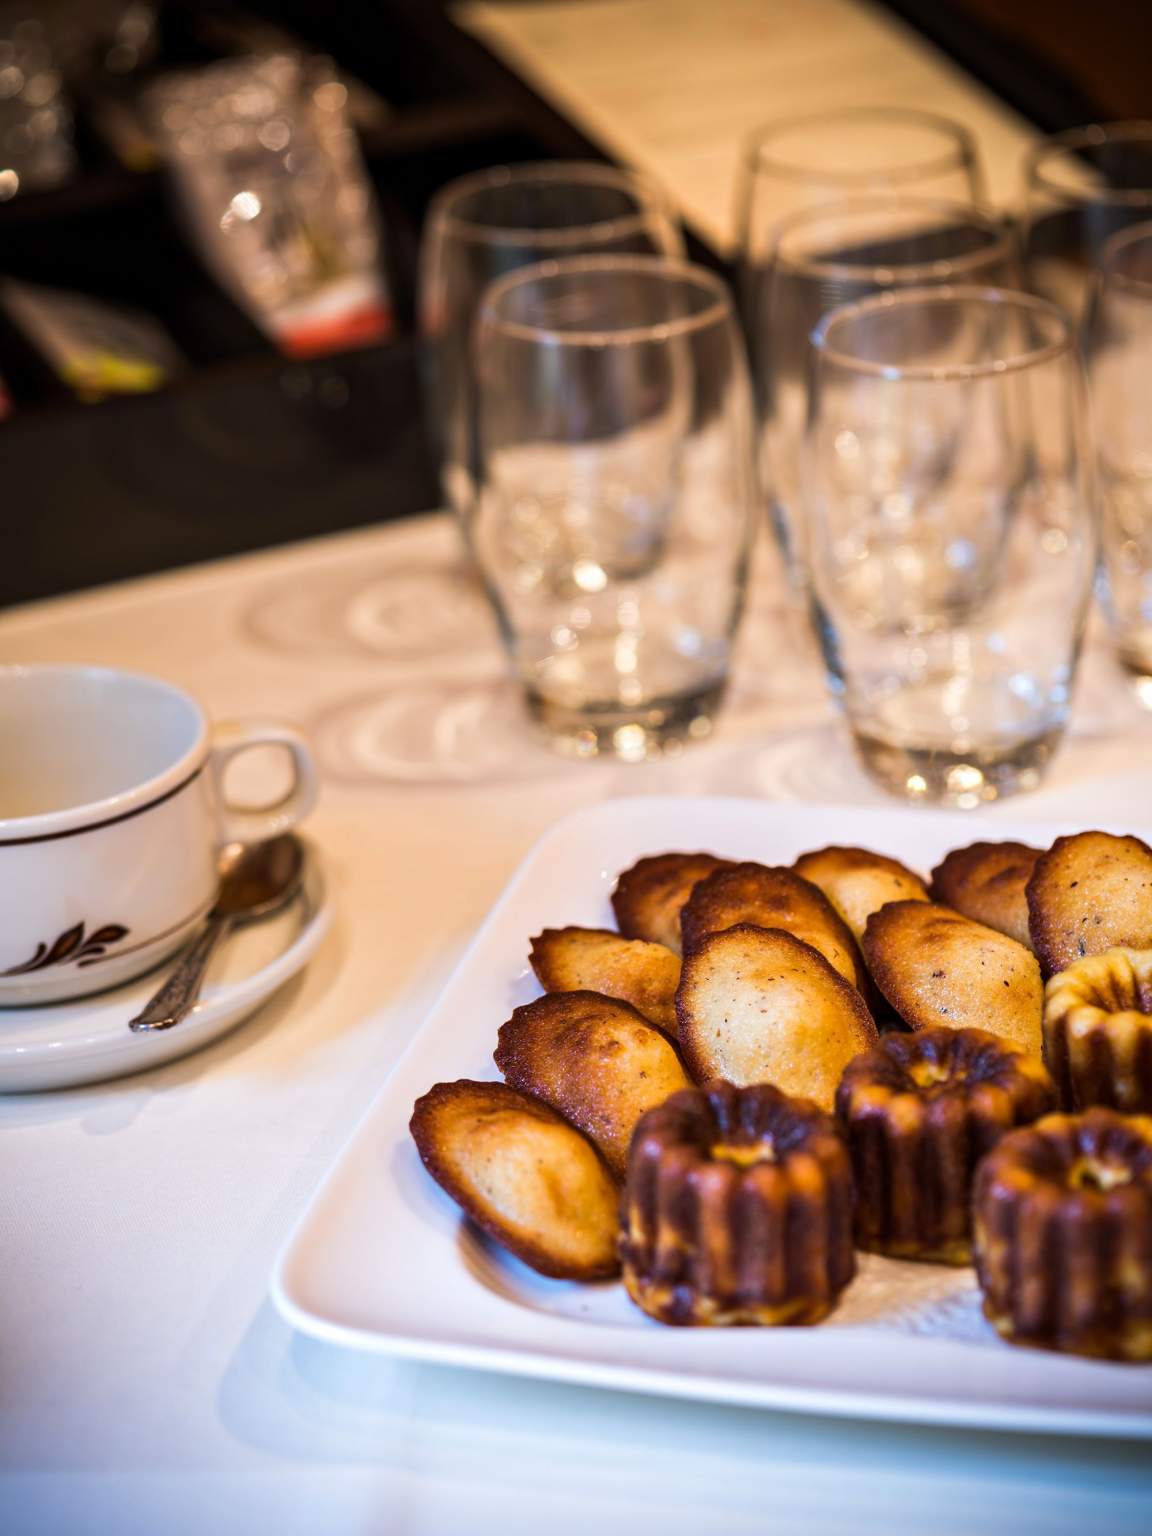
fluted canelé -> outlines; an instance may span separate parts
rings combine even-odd
[[[1051,978],[1046,985],[1043,1024],[1045,1059],[1055,1081],[1061,1107],[1072,1112],[1098,1106],[1114,1108],[1128,1114],[1152,1114],[1152,950],[1114,948],[1098,955],[1087,956]]]
[[[978,1168],[974,1194],[975,1258],[987,1316],[1001,1335],[1012,1342],[1090,1356],[1133,1361],[1152,1361],[1152,1117],[1125,1117],[1102,1107],[1077,1115],[1051,1115],[1004,1138]]]
[[[850,1149],[856,1192],[855,1239],[861,1248],[897,1257],[960,1264],[971,1259],[971,1188],[976,1165],[1005,1133],[1055,1108],[1054,1086],[1040,1060],[1009,1041],[982,1030],[940,1027],[911,1034],[889,1034],[873,1049],[856,1057],[846,1068],[837,1093],[836,1110]]]
[[[846,1149],[832,1119],[810,1101],[790,1097],[768,1084],[740,1088],[719,1081],[676,1093],[641,1118],[632,1140],[622,1210],[620,1252],[628,1294],[643,1310],[664,1323],[690,1325],[813,1323],[826,1316],[854,1274],[851,1173]]]

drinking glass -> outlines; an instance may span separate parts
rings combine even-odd
[[[433,198],[424,228],[419,271],[420,328],[426,344],[426,396],[429,425],[440,463],[445,497],[467,531],[473,500],[473,402],[469,371],[471,333],[481,296],[491,282],[517,269],[549,259],[589,254],[622,253],[680,256],[683,252],[677,217],[657,187],[639,174],[595,164],[556,162],[489,169],[452,182]]]
[[[975,140],[964,126],[930,112],[887,106],[852,106],[839,111],[774,120],[753,132],[746,143],[736,183],[738,298],[747,336],[752,337],[752,317],[758,307],[758,290],[774,253],[776,228],[783,219],[815,205],[866,195],[893,197],[924,196],[979,203],[984,195]]]
[[[882,294],[832,311],[814,333],[812,417],[806,445],[805,484],[809,504],[815,613],[832,690],[843,706],[863,765],[884,787],[907,798],[970,807],[1037,784],[1066,726],[1094,564],[1094,536],[1081,368],[1069,320],[1057,307],[1029,295],[992,289],[945,287]]]
[[[1049,138],[1035,147],[1026,161],[1027,206],[1024,224],[1024,264],[1028,287],[1059,304],[1077,321],[1081,318],[1092,275],[1108,240],[1127,227],[1152,217],[1152,120],[1087,125]]]
[[[384,273],[381,228],[369,179],[347,111],[347,92],[328,59],[285,52],[226,59],[157,78],[144,93],[145,108],[170,170],[192,238],[216,279],[288,356],[308,357],[381,339],[391,331],[391,305]]]
[[[634,760],[708,733],[726,684],[731,646],[742,609],[754,507],[750,386],[728,288],[707,269],[660,257],[569,258],[512,275],[490,289],[482,305],[476,340],[480,474],[472,546],[530,715],[560,749],[579,756],[607,753]]]
[[[901,196],[916,194],[979,202],[983,192],[976,142],[965,127],[944,116],[915,109],[873,105],[848,107],[838,111],[775,120],[754,131],[747,141],[738,181],[737,205],[740,246],[746,258],[754,259],[770,246],[773,226],[783,217],[808,205],[871,192]]]
[[[997,214],[970,204],[916,197],[895,201],[885,195],[850,198],[801,211],[779,224],[750,317],[749,337],[757,405],[759,466],[774,529],[794,585],[802,588],[806,580],[805,535],[800,483],[800,456],[808,408],[808,359],[811,333],[828,310],[876,292],[959,282],[1014,287],[1018,278],[1013,236]]]
[[[1152,706],[1152,403],[1149,398],[1149,382],[1152,377],[1152,222],[1146,222],[1114,236],[1102,253],[1100,274],[1088,307],[1083,340],[1092,399],[1101,517],[1103,596],[1123,666],[1135,677],[1140,701]]]

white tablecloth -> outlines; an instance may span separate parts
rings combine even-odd
[[[229,1038],[169,1068],[100,1086],[0,1101],[0,1531],[23,1532],[431,1532],[693,1532],[1147,1532],[1152,1526],[1152,1472],[1146,1447],[864,1425],[619,1396],[360,1357],[295,1336],[267,1300],[268,1272],[280,1245],[484,913],[533,839],[558,816],[589,800],[624,793],[712,790],[866,802],[876,796],[854,768],[806,645],[790,633],[761,573],[731,707],[715,740],[671,761],[638,766],[558,763],[529,743],[517,721],[488,622],[458,570],[454,532],[443,519],[424,519],[33,606],[0,617],[0,659],[96,661],[151,670],[195,691],[214,715],[277,714],[310,728],[327,775],[313,827],[340,904],[333,933],[306,974]],[[1011,805],[1011,815],[1106,812],[1146,823],[1151,725],[1100,648],[1086,665],[1075,734],[1044,791]]]

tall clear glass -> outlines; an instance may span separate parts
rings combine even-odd
[[[469,369],[471,333],[482,294],[490,283],[520,268],[553,258],[608,253],[682,256],[683,249],[677,217],[658,187],[639,174],[593,163],[550,162],[489,169],[449,183],[432,200],[424,227],[419,270],[419,317],[427,355],[427,415],[440,462],[445,496],[466,530],[473,505],[472,427],[473,403]]]
[[[834,310],[813,337],[813,400],[805,463],[816,615],[830,679],[866,769],[886,788],[907,798],[969,807],[1038,783],[1067,723],[1094,564],[1094,528],[1082,372],[1069,321],[1058,308],[1028,294],[960,287],[883,294]]]
[[[560,749],[584,757],[606,752],[632,760],[708,734],[726,685],[731,647],[742,609],[754,507],[750,386],[728,289],[715,273],[686,263],[646,257],[595,257],[551,262],[505,279],[489,290],[481,308],[476,343],[480,472],[472,545],[530,714]]]
[[[942,115],[916,109],[878,106],[850,106],[839,111],[777,119],[755,130],[747,140],[737,187],[737,215],[740,246],[745,259],[754,261],[771,249],[773,228],[782,217],[815,204],[874,192],[895,196],[922,195],[962,201],[981,201],[983,188],[977,148],[972,134],[962,125]]]
[[[800,456],[808,410],[810,334],[829,310],[879,292],[958,282],[994,286],[1016,286],[1018,274],[1014,237],[998,214],[974,205],[929,198],[855,197],[805,210],[783,221],[776,229],[773,248],[756,291],[748,330],[757,403],[759,466],[774,528],[795,586],[806,583],[805,529],[800,484]]]
[[[753,132],[746,142],[736,183],[737,289],[742,319],[751,342],[752,318],[759,306],[758,292],[773,256],[779,222],[816,205],[869,195],[891,199],[921,196],[980,204],[984,194],[976,141],[965,127],[941,115],[915,109],[867,105],[773,120]]]
[[[1026,209],[1024,225],[1024,260],[1028,288],[1061,305],[1076,321],[1081,318],[1092,278],[1108,240],[1129,226],[1152,218],[1152,120],[1087,125],[1047,139],[1035,147],[1026,161]]]
[[[1102,252],[1100,273],[1088,308],[1083,339],[1092,398],[1101,517],[1104,601],[1122,664],[1133,675],[1141,701],[1152,708],[1152,391],[1152,224],[1152,220],[1115,235]]]

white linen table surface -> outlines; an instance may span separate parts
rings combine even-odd
[[[1146,1446],[842,1422],[633,1397],[357,1356],[293,1334],[267,1299],[269,1269],[284,1239],[488,908],[533,840],[561,814],[603,796],[684,790],[874,803],[825,701],[815,659],[777,606],[762,566],[732,699],[716,737],[673,760],[637,766],[560,763],[518,736],[494,638],[480,610],[469,608],[452,525],[434,516],[32,605],[0,616],[0,660],[97,662],[146,669],[195,691],[213,715],[280,715],[311,730],[328,779],[311,827],[339,902],[333,933],[303,977],[230,1037],[171,1067],[101,1086],[0,1100],[0,1529],[4,1532],[420,1533],[753,1532],[1148,1532],[1152,1481]],[[1152,727],[1097,642],[1088,657],[1075,733],[1044,791],[1011,803],[1011,815],[1148,816],[1145,786]],[[384,709],[387,777],[357,776],[347,741],[370,742],[374,708]]]

